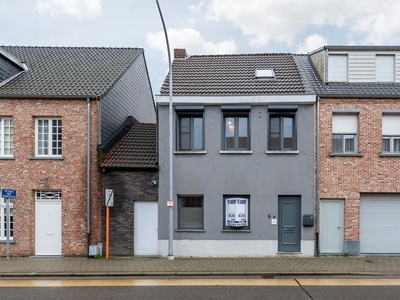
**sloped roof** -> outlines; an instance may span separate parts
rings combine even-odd
[[[325,83],[318,74],[311,62],[311,60],[308,55],[299,55],[295,58],[299,65],[301,65],[304,71],[304,75],[317,96],[326,97],[356,98],[396,98],[400,97],[400,84],[393,82],[331,82]]]
[[[291,95],[306,94],[312,94],[313,90],[309,90],[303,79],[292,54],[247,54],[243,55],[196,55],[174,60],[172,69],[173,73],[173,95],[266,95],[264,94],[276,95],[293,94]],[[276,79],[261,79],[255,77],[255,69],[272,68],[275,73]],[[167,95],[169,92],[169,74],[163,84],[160,91],[161,95]]]
[[[27,66],[28,70],[24,71],[18,76],[9,82],[0,87],[0,97],[92,97],[104,95],[134,62],[143,53],[143,49],[137,48],[114,48],[68,47],[36,47],[14,46],[0,46],[0,48],[9,53]]]
[[[142,123],[135,123],[124,137],[110,150],[101,166],[105,168],[158,168],[156,141],[157,143],[156,124]]]

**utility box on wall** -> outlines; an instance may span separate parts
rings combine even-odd
[[[303,227],[313,227],[314,225],[314,215],[312,214],[304,214],[303,217]]]

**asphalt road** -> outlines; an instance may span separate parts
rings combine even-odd
[[[166,299],[275,299],[317,300],[348,299],[354,300],[359,299],[365,300],[372,299],[377,300],[400,299],[400,279],[337,279],[333,278],[319,279],[249,279],[245,278],[237,279],[148,279],[104,278],[106,279],[99,279],[75,278],[66,280],[53,279],[49,280],[37,279],[30,280],[22,279],[10,279],[0,279],[0,299],[12,300],[17,299],[86,299],[141,299],[145,300]]]

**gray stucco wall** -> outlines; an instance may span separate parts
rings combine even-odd
[[[153,185],[152,181],[158,182],[158,171],[152,171],[112,170],[108,169],[102,176],[103,192],[103,202],[105,197],[105,189],[114,189],[114,206],[110,208],[110,255],[123,255],[130,256],[134,255],[134,201],[158,201],[158,185]],[[103,225],[103,250],[105,245],[105,208],[103,204],[102,219],[104,220]]]
[[[223,240],[239,239],[246,240],[278,240],[278,227],[271,224],[267,214],[278,217],[278,196],[291,195],[301,197],[301,214],[314,214],[314,134],[313,105],[299,105],[296,115],[297,143],[298,154],[266,154],[268,134],[268,109],[267,105],[252,106],[250,114],[251,148],[253,154],[220,154],[223,116],[220,106],[205,106],[204,118],[205,128],[205,149],[208,153],[201,155],[174,154],[174,201],[177,194],[204,194],[204,232],[174,232],[174,239]],[[159,118],[159,164],[160,168],[159,207],[159,239],[168,239],[168,215],[165,202],[168,198],[168,106],[158,106]],[[241,194],[250,195],[250,232],[245,233],[231,232],[222,232],[223,222],[223,197],[227,194]],[[301,227],[301,240],[313,240],[315,227]],[[177,209],[174,209],[174,228],[177,229]]]
[[[101,107],[101,144],[105,142],[110,136],[120,128],[128,116],[132,116],[138,121],[142,123],[156,123],[156,116],[155,105],[147,71],[144,55],[140,55],[134,63],[126,72],[105,97],[101,99],[100,103]]]

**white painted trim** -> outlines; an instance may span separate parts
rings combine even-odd
[[[259,104],[282,103],[315,103],[316,99],[316,95],[249,95],[227,96],[173,96],[173,100],[174,104],[190,103],[191,104],[241,104],[245,103],[252,104]],[[169,97],[167,96],[156,95],[156,104],[165,104],[169,103]]]
[[[278,247],[278,240],[174,240],[174,256],[177,257],[256,257],[275,256],[282,255],[277,252]],[[294,255],[304,257],[309,257],[314,256],[314,240],[309,241],[301,241],[301,252],[292,253]],[[159,246],[160,256],[165,257],[168,255],[168,240],[159,240]],[[291,255],[291,253],[286,253],[286,255]]]

